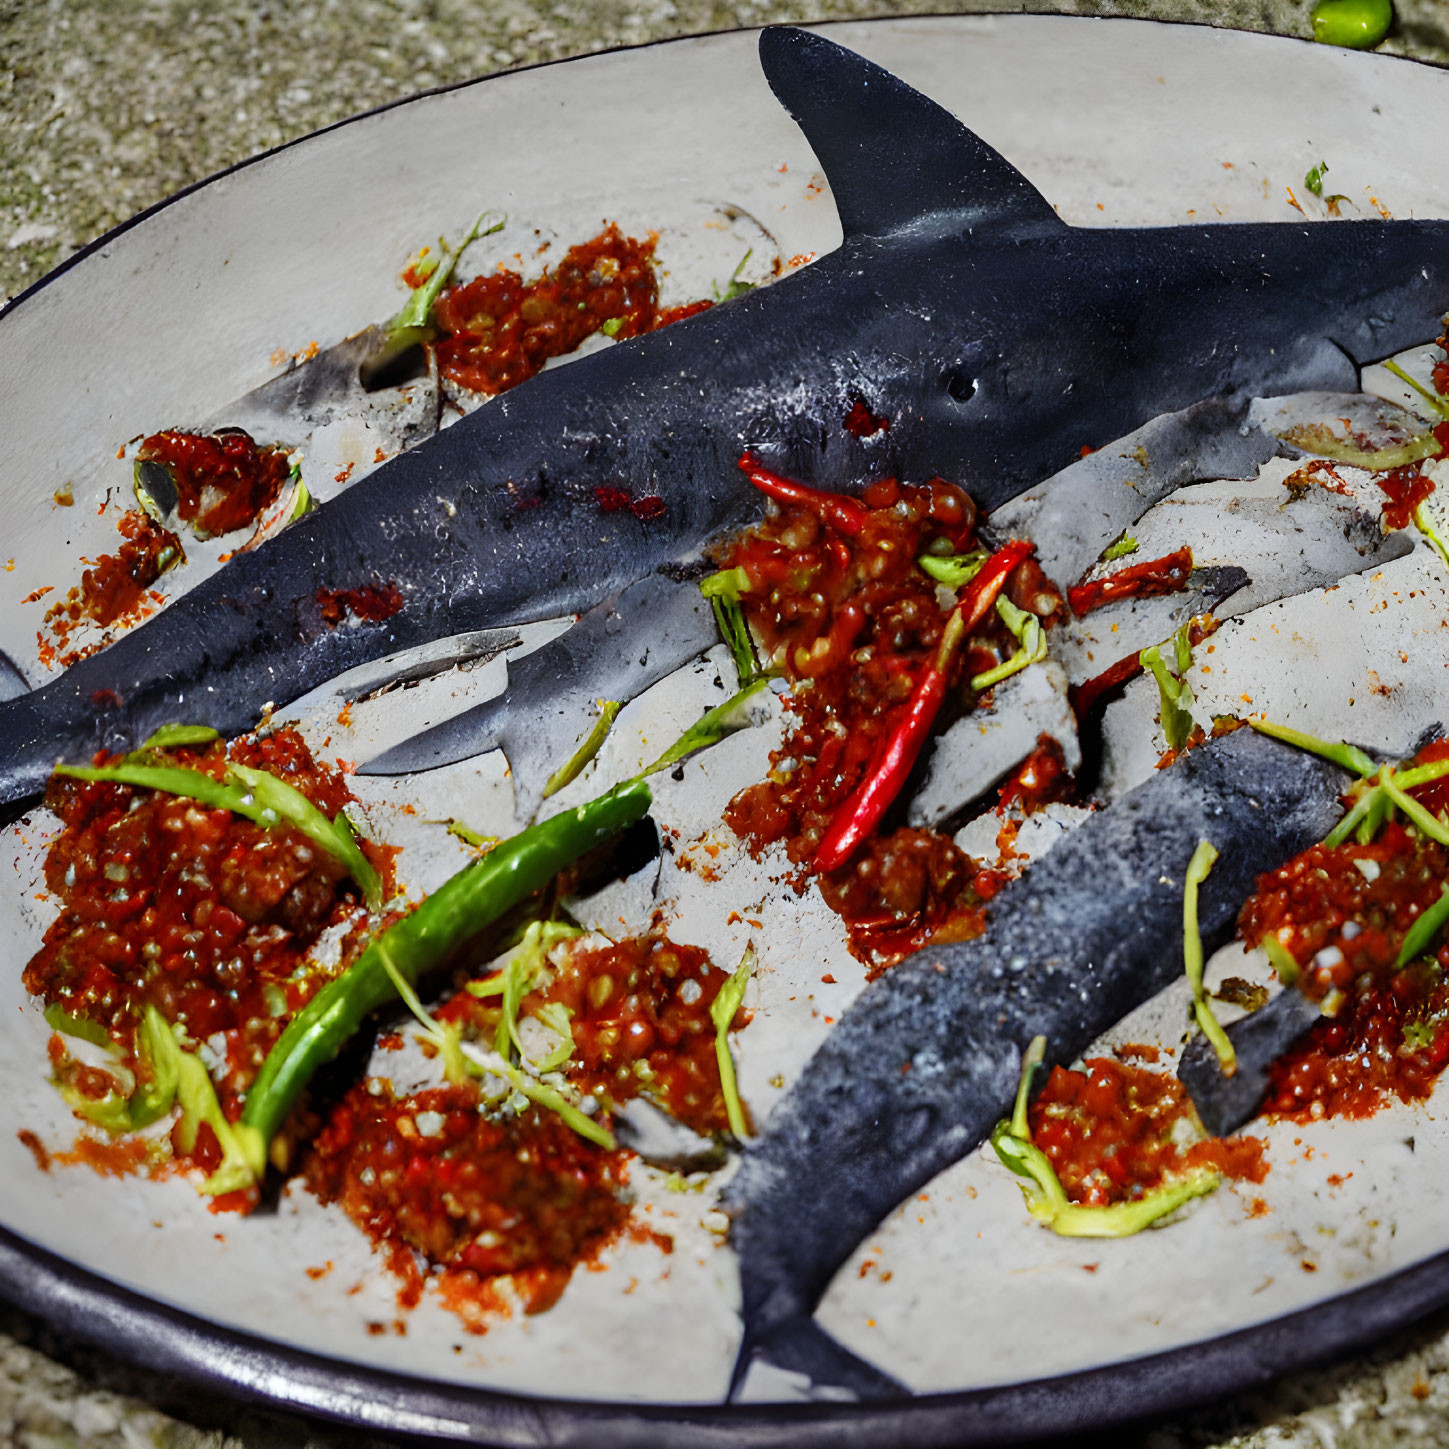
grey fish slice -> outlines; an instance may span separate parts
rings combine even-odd
[[[359,767],[359,774],[388,775],[437,768],[492,748],[502,748],[511,767],[518,818],[529,819],[538,809],[547,777],[572,755],[598,698],[627,701],[706,650],[719,639],[712,609],[692,578],[653,574],[594,608],[566,632],[508,666],[508,690],[390,748]]]
[[[232,734],[249,729],[267,703],[282,706],[347,668],[451,634],[579,613],[663,565],[695,560],[708,540],[759,515],[762,503],[734,466],[747,448],[776,470],[834,489],[886,474],[921,482],[939,473],[965,485],[988,510],[1065,467],[1083,447],[1201,402],[1232,418],[1252,396],[1355,385],[1356,367],[1434,335],[1449,300],[1449,224],[1433,221],[1218,225],[1144,229],[1071,229],[1018,171],[946,111],[880,68],[815,34],[782,28],[763,31],[760,57],[771,88],[800,123],[828,176],[844,228],[842,247],[777,284],[538,376],[380,467],[344,494],[226,566],[146,623],[43,688],[0,705],[0,802],[38,794],[56,759],[131,747],[159,724],[186,719]],[[858,401],[891,426],[862,439],[843,426]]]
[[[1222,853],[1200,896],[1201,929],[1210,947],[1225,941],[1258,873],[1282,862],[1327,832],[1337,817],[1343,773],[1314,757],[1243,730],[1206,743],[1076,829],[992,902],[987,933],[972,942],[924,949],[871,984],[844,1014],[746,1151],[726,1196],[741,1273],[744,1329],[735,1389],[756,1357],[867,1397],[902,1389],[835,1343],[810,1317],[830,1279],[859,1243],[894,1207],[980,1143],[1010,1107],[1025,1046],[1037,1034],[1047,1035],[1049,1059],[1068,1063],[1108,1027],[1182,973],[1182,876],[1199,839],[1210,838]]]
[[[1193,1101],[1203,1126],[1213,1136],[1229,1135],[1256,1116],[1267,1095],[1271,1065],[1312,1027],[1321,1015],[1318,1004],[1307,999],[1296,987],[1286,987],[1260,1009],[1225,1028],[1234,1048],[1236,1060],[1234,1073],[1225,1075],[1210,1043],[1201,1035],[1194,1036],[1182,1051],[1177,1074]]]

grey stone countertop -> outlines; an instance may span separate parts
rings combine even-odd
[[[979,0],[966,5],[900,0],[316,0],[210,0],[0,0],[0,294],[14,295],[96,236],[179,188],[233,163],[367,108],[421,90],[507,68],[663,38],[782,20],[808,21],[931,12],[1033,10],[1173,19],[1308,37],[1310,0]],[[0,1304],[0,1445],[44,1449],[81,1445],[136,1449],[144,1445],[238,1449],[376,1444],[335,1428],[216,1400],[85,1347],[56,1341],[44,1323]],[[1174,1419],[1112,1433],[1101,1442],[1147,1449],[1291,1446],[1330,1449],[1449,1444],[1449,1316],[1446,1311],[1354,1360],[1294,1375],[1265,1390]],[[1383,50],[1449,64],[1449,7],[1440,0],[1396,0],[1397,22]]]

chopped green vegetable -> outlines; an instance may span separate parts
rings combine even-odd
[[[1264,938],[1262,944],[1280,982],[1285,986],[1295,985],[1299,976],[1299,968],[1296,960],[1274,933],[1270,932]]]
[[[679,763],[690,755],[716,743],[727,735],[748,724],[748,716],[743,717],[743,707],[769,683],[768,679],[761,677],[747,685],[721,704],[710,710],[685,732],[673,746],[635,777],[639,780]]]
[[[722,292],[717,284],[712,284],[716,302],[729,301],[754,289],[755,284],[742,280],[741,274],[752,256],[753,248],[749,248],[736,267]]]
[[[196,745],[208,745],[220,739],[219,732],[211,727],[173,723],[158,728],[142,743],[137,753],[149,752],[153,750]]]
[[[1309,192],[1316,196],[1321,197],[1323,188],[1322,177],[1328,168],[1326,162],[1320,162],[1306,173],[1304,180],[1304,185]]]
[[[1346,770],[1363,778],[1371,777],[1378,769],[1377,764],[1361,749],[1348,743],[1327,741],[1300,731],[1262,719],[1249,718],[1247,724],[1256,731],[1324,758]]]
[[[1425,953],[1449,920],[1449,883],[1445,883],[1439,900],[1420,914],[1406,934],[1396,961],[1396,967],[1402,968]]]
[[[1442,420],[1449,419],[1449,402],[1423,386],[1420,382],[1408,374],[1396,361],[1390,359],[1381,364],[1390,372],[1412,389],[1423,400],[1427,402],[1432,412]]]
[[[459,1070],[478,1077],[489,1075],[500,1077],[515,1091],[561,1118],[571,1130],[610,1151],[618,1145],[614,1135],[573,1104],[557,1089],[530,1076],[499,1053],[483,1053],[460,1041],[457,1029],[440,1024],[423,1006],[411,984],[392,961],[391,953],[383,946],[379,958],[399,997],[422,1027],[427,1038],[439,1051],[445,1062],[451,1080]]]
[[[1338,439],[1327,426],[1315,424],[1292,428],[1279,436],[1296,446],[1325,458],[1374,471],[1386,471],[1439,455],[1444,450],[1431,430],[1404,443],[1376,450],[1365,450],[1350,441]]]
[[[1014,605],[1002,594],[997,597],[994,607],[1020,646],[1009,659],[971,679],[971,689],[980,693],[1034,663],[1040,662],[1047,657],[1048,645],[1046,634],[1037,616]]]
[[[480,850],[491,848],[498,843],[499,837],[483,835],[460,821],[450,818],[445,822],[447,833],[472,848]]]
[[[985,564],[990,555],[987,551],[980,550],[960,555],[938,556],[928,553],[918,558],[918,564],[926,574],[935,580],[952,588],[958,589],[972,580]]]
[[[1439,530],[1434,510],[1430,506],[1427,499],[1416,507],[1412,515],[1413,520],[1417,528],[1429,541],[1439,555],[1445,566],[1449,568],[1449,548]]]
[[[1440,844],[1449,845],[1449,829],[1431,812],[1417,800],[1401,788],[1392,768],[1386,764],[1379,773],[1380,786],[1388,797],[1421,832]]]
[[[114,1044],[109,1033],[102,1025],[87,1018],[76,1016],[68,1012],[57,1003],[53,1003],[44,1010],[44,1019],[53,1030],[67,1036],[86,1041],[93,1045],[113,1050]]]
[[[1216,1017],[1204,984],[1204,953],[1199,926],[1198,899],[1200,886],[1205,881],[1218,857],[1217,849],[1206,839],[1200,841],[1189,863],[1184,882],[1183,903],[1183,949],[1185,973],[1192,992],[1194,1014],[1201,1029],[1213,1048],[1225,1075],[1231,1075],[1236,1067],[1236,1054],[1232,1044]]]
[[[1103,563],[1111,562],[1129,556],[1138,550],[1139,544],[1137,538],[1128,536],[1125,531],[1101,553],[1099,561]]]
[[[616,338],[623,327],[626,319],[622,317],[613,317],[605,320],[600,324],[599,331],[611,338]]]
[[[1175,751],[1185,747],[1195,727],[1192,711],[1194,700],[1190,685],[1181,677],[1192,662],[1188,634],[1189,624],[1184,624],[1174,637],[1176,671],[1171,670],[1162,658],[1162,646],[1153,646],[1141,652],[1138,662],[1152,674],[1158,685],[1160,698],[1160,718],[1168,748]]]
[[[600,750],[622,706],[618,701],[602,700],[597,701],[600,712],[599,718],[571,758],[548,778],[543,789],[542,798],[546,799],[557,793],[579,776]]]
[[[480,236],[492,235],[502,229],[507,219],[505,214],[484,210],[477,218],[456,249],[451,249],[443,239],[439,241],[440,257],[421,284],[414,288],[400,311],[387,325],[386,332],[390,338],[406,331],[421,331],[431,324],[432,310],[451,277],[458,261],[466,248]]]
[[[700,582],[701,593],[710,601],[721,636],[729,648],[736,667],[739,685],[743,687],[751,683],[759,672],[752,638],[744,617],[740,597],[749,587],[749,577],[743,566],[717,572]]]
[[[1320,0],[1311,13],[1313,39],[1317,42],[1350,48],[1365,49],[1376,46],[1385,38],[1393,24],[1394,16],[1391,0]]]
[[[746,986],[758,960],[752,944],[746,950],[737,969],[720,989],[710,1006],[710,1017],[716,1029],[716,1051],[722,1090],[730,1129],[736,1138],[742,1139],[748,1134],[728,1040],[729,1028],[742,1002]]]
[[[529,925],[519,946],[513,951],[501,972],[501,1015],[496,1028],[494,1050],[506,1061],[512,1061],[515,1050],[521,1060],[524,1056],[517,1028],[519,1007],[524,996],[542,982],[548,967],[547,957],[556,943],[583,935],[581,929],[562,922],[551,921],[545,922],[535,921]]]
[[[1021,1075],[1012,1117],[998,1122],[991,1136],[992,1146],[1003,1165],[1028,1181],[1020,1185],[1030,1214],[1060,1235],[1073,1237],[1112,1238],[1129,1236],[1148,1227],[1195,1198],[1211,1192],[1219,1185],[1221,1175],[1210,1169],[1194,1169],[1135,1200],[1100,1207],[1071,1203],[1048,1157],[1032,1143],[1027,1108],[1031,1079],[1044,1057],[1046,1038],[1037,1036],[1023,1055]]]

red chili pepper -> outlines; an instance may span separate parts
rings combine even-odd
[[[905,785],[948,691],[951,662],[965,637],[991,607],[1010,573],[1032,552],[1032,544],[1014,540],[996,551],[964,589],[944,628],[935,659],[922,671],[902,712],[889,731],[866,777],[833,817],[815,853],[811,866],[817,874],[826,874],[842,865],[871,833]]]
[[[754,455],[747,452],[739,459],[739,466],[754,486],[778,501],[804,507],[841,532],[853,536],[862,532],[868,513],[866,507],[856,498],[824,492],[773,473],[761,467]]]

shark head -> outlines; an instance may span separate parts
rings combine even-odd
[[[893,467],[947,473],[991,507],[1162,413],[1215,397],[1244,408],[1252,396],[1356,388],[1359,367],[1434,336],[1449,302],[1449,223],[1369,221],[1226,224],[1150,228],[1070,227],[1019,170],[944,108],[862,57],[806,30],[776,27],[762,32],[759,54],[770,86],[801,127],[829,181],[845,236],[840,250],[816,264],[823,322],[832,300],[868,277],[876,294],[856,354],[877,392],[863,401],[893,422]],[[857,467],[862,460],[842,445],[826,467]]]

